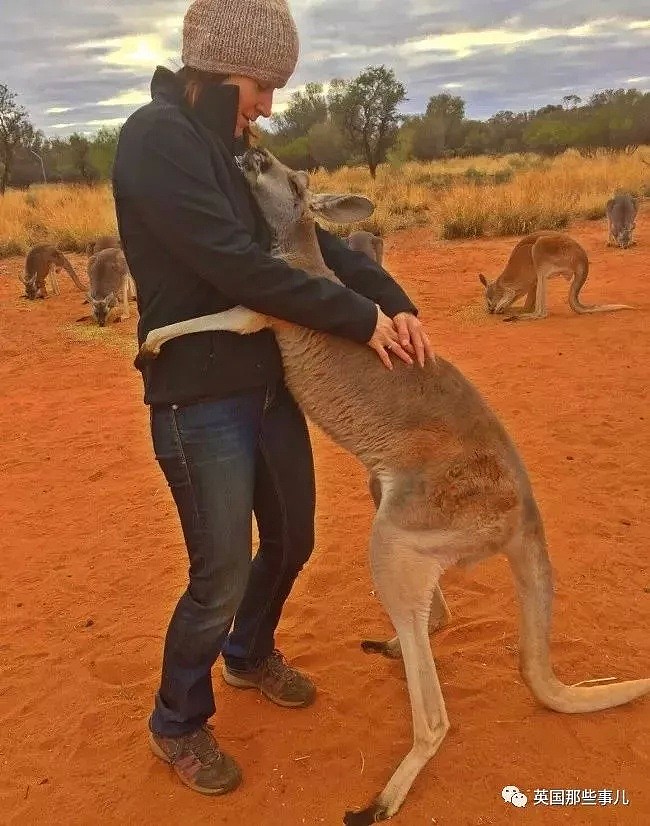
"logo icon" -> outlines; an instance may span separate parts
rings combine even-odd
[[[509,785],[503,788],[501,794],[504,801],[518,808],[522,808],[527,805],[528,799],[516,786]]]

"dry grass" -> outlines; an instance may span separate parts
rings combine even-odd
[[[365,167],[348,167],[329,173],[320,170],[312,175],[312,189],[321,192],[355,192],[367,195],[376,205],[375,213],[366,220],[354,225],[331,225],[334,231],[344,235],[355,229],[365,229],[385,235],[409,226],[429,224],[440,238],[453,238],[524,234],[539,229],[561,229],[578,217],[597,219],[604,217],[606,200],[618,189],[625,189],[639,195],[650,195],[650,168],[642,163],[642,157],[650,158],[650,148],[646,147],[632,155],[602,153],[586,159],[573,150],[551,160],[534,155],[509,155],[496,158],[484,156],[427,163],[406,163],[399,166],[382,164],[374,181]],[[106,185],[94,188],[61,185],[33,186],[27,191],[9,191],[0,201],[0,256],[23,254],[35,243],[54,243],[64,250],[82,252],[97,235],[115,233],[116,225],[110,186]]]
[[[650,168],[642,163],[642,157],[650,158],[650,149],[642,148],[634,155],[601,153],[592,158],[584,158],[572,150],[552,160],[532,155],[514,155],[497,158],[478,157],[423,164],[409,163],[397,168],[386,165],[380,168],[374,182],[365,168],[342,169],[330,175],[321,171],[313,176],[314,188],[319,191],[343,192],[352,191],[364,194],[377,204],[376,212],[368,219],[352,228],[389,233],[401,227],[430,223],[441,238],[456,238],[524,234],[541,229],[564,229],[575,218],[599,219],[605,216],[605,203],[617,189],[624,189],[641,196],[650,194]],[[335,226],[334,230],[347,235],[350,227]]]
[[[97,342],[116,349],[134,358],[137,352],[137,343],[131,338],[113,328],[118,325],[110,325],[102,328],[93,322],[89,321],[85,323],[76,322],[66,325],[64,329],[67,335],[73,340],[83,342]]]
[[[26,191],[9,190],[0,200],[0,256],[25,254],[32,245],[40,243],[52,243],[67,251],[84,252],[88,244],[100,234],[113,234],[117,229],[110,186],[89,187],[54,184],[32,186]]]

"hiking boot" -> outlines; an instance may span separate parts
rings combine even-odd
[[[226,683],[237,688],[257,688],[270,700],[278,705],[286,707],[306,707],[314,701],[316,693],[315,685],[302,673],[288,666],[282,654],[275,649],[272,654],[256,669],[251,671],[242,671],[231,668],[224,662],[222,669],[222,674]]]
[[[196,731],[176,737],[166,737],[150,731],[149,740],[152,751],[158,757],[171,765],[182,782],[193,790],[206,795],[217,795],[224,794],[236,788],[241,781],[241,771],[235,761],[228,755],[221,751],[209,727],[205,725]]]

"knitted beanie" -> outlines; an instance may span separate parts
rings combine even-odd
[[[200,70],[217,73],[242,75],[279,87],[284,86],[293,72],[298,58],[299,46],[297,30],[286,0],[194,0],[185,15],[183,27],[182,61],[184,65]]]

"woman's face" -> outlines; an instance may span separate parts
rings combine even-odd
[[[235,75],[231,75],[223,82],[239,87],[239,100],[237,120],[234,137],[241,137],[249,122],[256,120],[258,116],[269,117],[271,113],[273,98],[275,87],[270,84],[263,84],[249,77]]]

